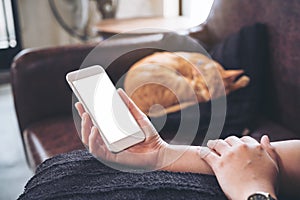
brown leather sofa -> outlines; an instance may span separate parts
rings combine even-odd
[[[248,25],[258,22],[265,23],[268,29],[270,49],[270,66],[267,66],[266,84],[267,88],[265,92],[265,109],[259,118],[252,134],[256,138],[260,137],[263,132],[270,133],[272,140],[276,140],[294,138],[299,138],[300,132],[299,116],[300,110],[300,70],[299,66],[300,62],[300,28],[299,23],[300,15],[299,11],[300,7],[300,2],[296,0],[289,0],[285,1],[277,0],[268,1],[258,0],[251,1],[235,0],[225,1],[227,0],[214,0],[213,6],[206,23],[200,26],[200,31],[196,31],[190,34],[194,37],[206,42],[207,45],[211,46],[237,31],[242,27]]]
[[[259,115],[251,130],[251,135],[257,139],[263,134],[269,134],[272,141],[288,139],[300,138],[300,125],[299,121],[300,105],[300,69],[298,65],[300,65],[300,29],[298,25],[300,2],[296,0],[289,0],[285,1],[279,0],[268,1],[258,0],[251,1],[235,0],[215,0],[212,10],[206,23],[189,31],[190,35],[200,40],[210,47],[217,43],[229,35],[239,30],[242,26],[260,22],[267,24],[270,39],[271,59],[266,78],[267,88],[264,99],[266,109]],[[72,113],[72,103],[71,92],[65,80],[66,73],[79,68],[88,54],[94,47],[94,44],[53,48],[25,50],[16,57],[11,69],[13,90],[16,110],[22,137],[28,162],[32,169],[49,157],[83,147],[80,142],[74,123]],[[112,67],[107,70],[113,81],[118,80],[131,65],[140,58],[153,52],[152,48],[126,55],[121,59],[112,63]],[[103,61],[109,58],[115,51],[107,45],[99,50],[99,59]],[[127,45],[131,42],[135,44],[140,43],[140,40],[128,40]],[[118,41],[110,45],[118,48]],[[91,62],[84,65],[94,64]]]
[[[77,135],[71,115],[71,92],[65,82],[64,74],[77,67],[82,61],[90,49],[88,46],[76,46],[71,47],[63,47],[47,49],[24,50],[16,57],[11,69],[13,91],[14,95],[15,106],[24,147],[28,163],[33,170],[37,165],[46,159],[60,153],[69,151],[83,147]]]
[[[13,89],[15,107],[27,161],[31,169],[35,170],[38,164],[42,163],[46,159],[61,153],[68,152],[77,149],[84,148],[78,136],[77,130],[81,128],[74,125],[80,126],[80,123],[74,124],[74,119],[79,121],[79,117],[75,111],[73,120],[73,112],[72,93],[67,83],[65,77],[68,72],[76,70],[80,67],[89,66],[95,64],[100,64],[104,67],[106,62],[113,61],[112,66],[107,71],[115,83],[128,69],[134,62],[143,57],[154,52],[154,49],[145,49],[134,53],[130,53],[115,61],[115,57],[110,58],[119,47],[119,43],[126,41],[126,46],[131,46],[131,40],[124,39],[111,42],[106,46],[96,48],[96,58],[92,58],[87,63],[83,62],[88,55],[95,47],[95,45],[83,45],[67,46],[37,49],[31,49],[25,50],[18,54],[15,58],[11,68],[12,85]],[[139,46],[143,42],[138,42]],[[140,40],[133,39],[135,42]],[[152,41],[146,43],[152,43]]]

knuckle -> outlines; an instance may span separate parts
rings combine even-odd
[[[220,169],[224,168],[224,167],[226,164],[227,163],[223,160],[220,160],[217,164],[217,168]]]
[[[238,149],[244,151],[242,150],[247,150],[248,149],[248,145],[244,143],[242,143],[237,146]]]
[[[234,157],[235,152],[233,151],[227,151],[226,153],[226,157],[230,158]]]
[[[227,137],[224,141],[227,142],[231,140],[232,138],[232,136]]]
[[[238,137],[233,135],[234,136],[230,136],[231,139],[238,139]]]
[[[247,139],[253,139],[249,136],[244,136],[240,139],[244,139],[242,140]]]
[[[259,151],[262,151],[263,149],[263,147],[259,144],[257,145],[255,145],[255,149]]]

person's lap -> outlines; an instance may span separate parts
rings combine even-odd
[[[57,156],[43,162],[38,168],[34,177],[29,181],[25,187],[24,193],[20,197],[20,199],[46,199],[50,198],[61,199],[128,199],[209,199],[226,199],[226,198],[219,186],[215,177],[213,176],[191,173],[181,173],[162,171],[147,172],[143,173],[122,172],[106,166],[93,157],[87,151],[79,150]]]

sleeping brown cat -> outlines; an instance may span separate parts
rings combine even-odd
[[[157,52],[140,60],[131,67],[126,76],[124,84],[125,90],[128,94],[142,111],[149,116],[160,116],[166,113],[174,112],[199,102],[205,102],[211,99],[220,97],[245,86],[248,85],[250,78],[244,75],[237,79],[237,77],[243,74],[243,70],[224,70],[220,64],[200,53],[180,52]],[[157,104],[161,106],[153,106]]]

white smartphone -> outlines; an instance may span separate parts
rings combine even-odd
[[[128,108],[119,95],[115,87],[103,68],[98,65],[67,73],[66,79],[74,93],[84,107],[86,112],[88,112],[94,124],[98,129],[107,148],[112,152],[117,153],[140,142],[144,141],[145,137],[143,132],[132,115]]]

